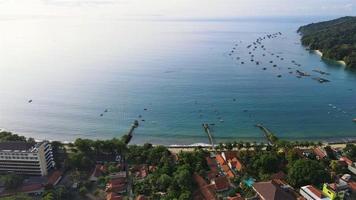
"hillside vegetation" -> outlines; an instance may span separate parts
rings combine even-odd
[[[350,67],[356,68],[356,17],[344,17],[323,22],[309,24],[301,27],[297,31],[302,34],[301,40],[303,45],[307,46],[311,49],[315,50],[319,50],[323,52],[323,57],[326,58],[336,60],[343,60]]]

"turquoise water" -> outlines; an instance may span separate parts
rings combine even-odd
[[[280,137],[292,139],[303,139],[326,140],[356,137],[356,123],[351,122],[356,116],[356,73],[336,63],[321,60],[317,54],[308,51],[300,45],[299,36],[296,31],[299,26],[319,19],[241,19],[219,20],[142,20],[37,18],[35,19],[0,20],[0,43],[0,72],[1,76],[0,93],[0,127],[11,131],[40,139],[71,141],[78,137],[97,138],[110,138],[120,136],[127,132],[134,119],[142,120],[132,139],[134,143],[178,144],[207,143],[208,140],[201,126],[203,122],[214,123],[214,137],[219,141],[238,139],[261,140],[263,135],[254,125],[258,123],[263,123]],[[266,53],[259,48],[253,52],[260,65],[250,62],[249,50],[245,48],[259,37],[276,32],[282,32],[280,37],[262,41],[266,48]],[[321,84],[309,77],[297,78],[294,73],[297,68],[290,60],[301,64],[300,69],[316,76],[321,76],[311,70],[318,69],[330,73],[326,78],[332,82]],[[239,44],[233,56],[228,56],[235,43]],[[284,61],[276,59],[276,55],[283,57]],[[27,103],[30,98],[33,102]]]

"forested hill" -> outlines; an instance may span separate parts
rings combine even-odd
[[[302,26],[297,31],[302,34],[301,40],[303,45],[311,47],[309,48],[317,51],[317,49],[323,52],[323,57],[335,60],[343,60],[348,66],[356,68],[356,17],[351,17],[349,16],[336,19],[329,21],[314,23],[308,25]]]

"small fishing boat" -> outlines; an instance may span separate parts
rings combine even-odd
[[[33,100],[31,98],[28,102],[28,103],[32,103]]]
[[[105,109],[104,112],[108,112],[108,109]]]
[[[100,117],[104,116],[102,115],[104,114],[100,114]]]
[[[354,122],[356,123],[356,118],[354,118],[353,121]]]
[[[277,75],[278,78],[281,78],[283,76],[281,75]]]
[[[268,68],[264,67],[263,70],[266,70]]]

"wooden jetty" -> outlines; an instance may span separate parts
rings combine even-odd
[[[211,145],[211,148],[214,149],[215,149],[215,148],[214,144],[213,139],[209,125],[210,124],[204,123],[203,122],[202,126],[204,129],[204,130],[208,136],[209,141]]]
[[[267,140],[269,145],[274,145],[274,141],[272,141],[271,136],[273,136],[273,133],[267,128],[261,124],[256,124],[255,126],[259,128],[263,131],[265,136]]]
[[[137,128],[139,125],[138,120],[135,120],[133,124],[132,124],[130,129],[127,135],[128,136],[125,141],[125,144],[128,144],[131,140],[133,136],[133,133],[136,127]]]

